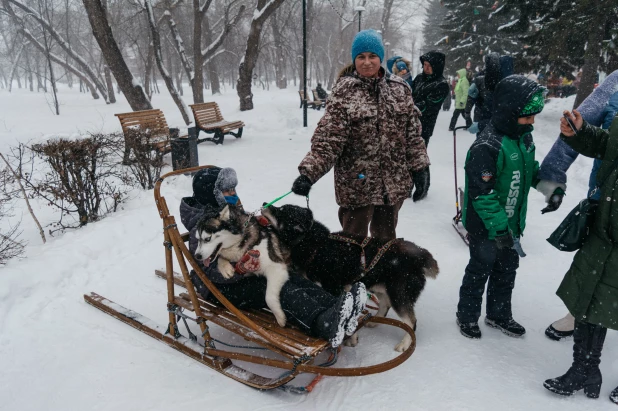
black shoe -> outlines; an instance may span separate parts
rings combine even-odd
[[[612,403],[618,404],[618,387],[616,387],[610,394],[609,398]]]
[[[346,326],[352,313],[354,303],[352,294],[348,292],[342,294],[334,305],[320,313],[314,321],[312,328],[314,334],[329,341],[333,348],[340,346],[345,336]]]
[[[574,332],[573,330],[567,331],[561,331],[557,330],[552,326],[554,325],[550,325],[545,331],[545,335],[552,340],[557,341],[559,341],[572,336]]]
[[[460,329],[461,334],[466,337],[472,339],[481,339],[481,332],[477,322],[466,323],[462,323],[458,318],[456,322]]]
[[[583,322],[576,322],[574,335],[573,358],[573,363],[569,370],[563,375],[559,377],[546,380],[543,385],[547,389],[552,392],[564,396],[571,395],[582,389],[589,398],[598,398],[602,382],[602,376],[599,368],[601,353],[607,329],[604,327]]]
[[[501,330],[505,334],[512,337],[521,337],[526,333],[525,328],[511,318],[504,320],[493,320],[487,317],[485,319],[485,324],[490,327],[495,328]]]
[[[361,282],[354,283],[349,291],[353,298],[353,308],[352,313],[346,325],[346,330],[345,332],[347,336],[352,336],[358,327],[358,318],[359,316],[365,308],[367,300],[367,293],[365,285]]]

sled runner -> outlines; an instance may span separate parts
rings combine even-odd
[[[453,129],[454,155],[454,173],[456,205],[456,214],[452,220],[452,224],[457,233],[465,243],[465,244],[469,246],[468,234],[465,228],[462,223],[462,211],[464,196],[464,191],[458,186],[457,171],[457,162],[456,139],[456,130],[461,129],[466,129],[466,126],[460,126]]]
[[[167,285],[167,295],[166,308],[168,325],[163,326],[96,293],[84,296],[85,301],[115,318],[147,334],[222,374],[242,383],[260,389],[287,388],[292,391],[309,392],[322,375],[331,376],[363,376],[387,371],[399,365],[411,356],[415,348],[415,334],[411,327],[396,319],[372,317],[366,310],[359,319],[359,328],[370,322],[396,327],[411,335],[412,343],[408,349],[394,358],[382,363],[363,367],[343,368],[330,367],[336,362],[337,356],[328,341],[309,336],[293,326],[280,327],[271,313],[265,310],[239,310],[225,298],[203,272],[192,256],[186,244],[189,234],[180,234],[174,218],[170,213],[165,200],[160,193],[161,183],[168,177],[197,171],[212,166],[201,166],[167,173],[159,179],[154,188],[155,200],[160,216],[163,221],[166,270],[156,274],[165,278]],[[219,340],[210,332],[212,323],[258,346],[236,346]],[[218,305],[201,299],[188,275],[192,268],[212,294],[222,305]],[[256,374],[241,367],[238,361],[262,365],[282,370],[278,376],[268,377]],[[284,385],[302,373],[319,374],[309,386],[297,388]],[[316,357],[331,350],[331,356],[325,363],[315,365]],[[187,321],[196,323],[200,331],[197,336],[188,328]],[[185,326],[187,337],[180,333],[179,322]],[[174,272],[174,263],[178,264],[182,278]],[[266,355],[253,354],[257,348],[263,348]],[[230,348],[250,348],[252,354]],[[176,293],[175,286],[183,287],[187,292]],[[213,334],[220,330],[212,329]]]

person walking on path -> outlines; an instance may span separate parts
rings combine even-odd
[[[532,134],[535,115],[543,110],[545,89],[536,83],[522,76],[511,76],[498,83],[495,90],[493,115],[489,124],[477,138],[468,152],[465,168],[466,176],[463,216],[463,223],[469,234],[470,261],[466,268],[461,287],[456,319],[462,335],[474,339],[482,338],[478,324],[485,286],[488,282],[485,324],[513,337],[519,337],[525,334],[525,328],[513,319],[511,307],[511,298],[520,256],[524,256],[519,240],[526,226],[527,200],[530,187],[536,187],[539,163],[535,160],[535,147]]]
[[[575,320],[573,352],[573,364],[564,375],[545,381],[543,385],[547,390],[560,395],[571,395],[583,389],[588,398],[599,398],[602,380],[599,367],[605,338],[608,329],[618,330],[618,244],[618,220],[615,214],[614,205],[618,200],[618,191],[615,187],[618,183],[618,117],[614,118],[609,131],[589,125],[576,109],[573,113],[565,112],[574,124],[577,132],[573,132],[565,119],[561,118],[560,128],[561,132],[560,138],[576,151],[588,157],[602,159],[597,176],[597,182],[602,194],[586,239],[576,254],[570,267],[556,293],[563,301]],[[618,405],[618,386],[610,393],[610,400]]]
[[[416,105],[421,112],[422,137],[427,147],[430,138],[431,138],[440,109],[445,98],[449,97],[449,87],[447,82],[443,75],[445,63],[445,55],[437,51],[430,51],[419,58],[423,65],[423,69],[422,73],[416,76],[412,83],[413,98]]]
[[[472,123],[470,118],[465,116],[465,109],[467,101],[468,95],[468,91],[470,86],[469,82],[467,78],[467,72],[465,68],[457,71],[458,80],[457,84],[455,88],[455,94],[456,98],[455,103],[455,109],[452,116],[449,128],[449,131],[453,131],[456,126],[457,121],[460,115],[462,115],[466,121],[466,126],[469,127]]]
[[[293,183],[292,190],[297,195],[307,196],[313,185],[334,166],[335,193],[339,211],[339,219],[344,231],[353,234],[367,236],[369,227],[371,236],[384,239],[395,239],[399,209],[414,187],[413,201],[423,200],[427,192],[429,159],[421,135],[420,114],[413,101],[410,88],[398,76],[386,76],[381,64],[384,54],[381,36],[375,30],[363,30],[356,35],[352,45],[351,56],[353,63],[342,70],[329,98],[325,113],[314,132],[311,142],[311,148],[298,167],[300,174]]]

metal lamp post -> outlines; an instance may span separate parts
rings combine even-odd
[[[391,43],[387,41],[387,42],[384,43],[385,47],[386,45],[386,53],[387,59],[390,57],[389,52],[389,47]]]
[[[303,29],[303,127],[307,127],[307,44],[306,21],[306,0],[303,0],[302,5]]]
[[[358,6],[354,8],[355,13],[356,12],[358,12],[359,16],[359,25],[358,30],[360,33],[361,29],[361,22],[362,12],[366,10],[365,7],[361,6]]]

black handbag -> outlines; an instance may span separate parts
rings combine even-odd
[[[547,240],[554,247],[561,251],[571,252],[580,249],[587,238],[589,234],[593,219],[599,203],[591,198],[600,188],[608,177],[612,174],[618,164],[618,159],[614,161],[612,172],[609,173],[602,183],[597,183],[595,187],[590,193],[588,197],[580,202],[565,218],[554,232],[550,236]]]
[[[566,217],[557,228],[550,236],[547,240],[550,244],[559,250],[569,252],[575,251],[582,247],[589,234],[590,226],[599,203],[589,197],[580,202]]]

